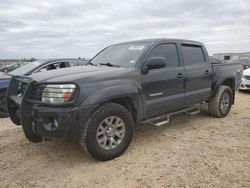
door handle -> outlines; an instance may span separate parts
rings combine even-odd
[[[205,70],[205,74],[208,75],[209,74],[209,70]]]
[[[182,79],[183,78],[183,74],[182,73],[178,73],[177,77],[178,79]]]

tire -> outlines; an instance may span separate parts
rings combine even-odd
[[[36,134],[32,128],[33,127],[29,127],[22,125],[23,131],[26,137],[30,142],[35,143],[42,142],[43,138]]]
[[[208,105],[208,110],[210,114],[211,115],[218,118],[222,118],[226,116],[230,111],[232,105],[233,99],[233,92],[231,88],[227,86],[222,85],[219,89],[215,96],[211,99]],[[228,96],[228,100],[224,100],[227,98]],[[223,106],[222,102],[223,104],[224,102],[224,108]],[[226,101],[228,102],[225,102]]]
[[[6,68],[4,68],[3,71],[4,73],[8,73],[10,71]]]
[[[93,113],[88,119],[86,123],[82,128],[80,133],[79,142],[84,151],[90,154],[96,159],[101,161],[105,161],[113,159],[121,155],[128,147],[133,137],[134,131],[134,121],[130,112],[124,107],[118,104],[114,103],[106,103],[97,108]],[[110,130],[112,126],[117,128]]]
[[[34,123],[33,124],[32,119],[26,116],[26,112],[31,110],[31,106],[32,105],[25,103],[22,104],[20,112],[19,111],[21,119],[20,122],[22,126],[23,131],[25,136],[29,141],[33,143],[42,142],[43,138],[36,133],[36,127]],[[17,113],[15,110],[14,113]]]

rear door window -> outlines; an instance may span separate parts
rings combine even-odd
[[[205,59],[203,51],[201,46],[195,45],[189,45],[183,44],[182,47],[182,52],[185,66],[195,65],[199,64],[203,64],[205,63]]]

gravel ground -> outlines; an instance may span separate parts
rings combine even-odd
[[[209,116],[205,111],[198,115],[193,116],[181,115],[173,117],[168,125],[157,128],[149,125],[137,126],[135,136],[129,149],[121,156],[114,160],[106,162],[99,162],[90,157],[86,154],[76,145],[63,139],[59,139],[37,144],[33,144],[27,141],[23,134],[22,129],[13,125],[8,118],[0,119],[0,187],[117,187],[210,187],[250,187],[250,92],[237,92],[236,103],[233,107],[231,112],[226,118],[218,119]]]

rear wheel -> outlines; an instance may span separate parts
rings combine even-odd
[[[217,93],[210,101],[208,105],[209,112],[212,116],[220,118],[225,117],[230,111],[232,105],[233,97],[233,92],[231,88],[223,85],[223,86],[220,87]]]
[[[122,154],[128,147],[132,139],[134,131],[134,122],[131,113],[124,107],[118,104],[112,103],[106,103],[99,107],[90,117],[87,122],[84,126],[79,139],[80,144],[85,151],[89,152],[92,156],[98,160],[104,161],[106,160],[110,160]]]

